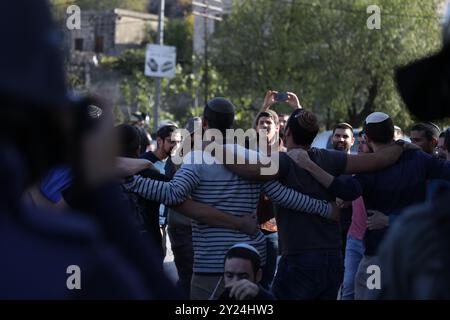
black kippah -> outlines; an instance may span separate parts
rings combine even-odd
[[[222,97],[216,97],[209,101],[206,105],[205,109],[210,109],[210,110],[218,113],[229,114],[234,114],[235,112],[235,106],[228,100]]]

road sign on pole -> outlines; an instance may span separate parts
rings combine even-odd
[[[159,109],[161,94],[161,79],[159,76],[156,80],[156,85],[155,102],[153,108],[153,126],[154,132],[156,132],[159,124]],[[165,9],[165,0],[160,0],[159,4],[158,13],[158,21],[157,44],[162,46],[164,42],[164,21],[165,13],[164,15]],[[146,63],[147,66],[147,60]]]
[[[149,44],[147,47],[146,55],[145,68],[145,76],[164,78],[172,78],[175,76],[176,56],[176,47],[172,46],[165,46],[161,45]]]

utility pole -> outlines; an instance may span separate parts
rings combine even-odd
[[[153,112],[153,117],[154,125],[153,127],[155,133],[158,129],[159,115],[159,108],[161,97],[161,78],[157,76],[156,81],[156,87],[155,102]],[[164,41],[164,19],[165,15],[164,11],[165,5],[165,0],[160,0],[158,14],[158,19],[157,42],[158,45],[163,45]]]
[[[205,85],[204,92],[204,98],[205,104],[207,103],[208,99],[208,51],[208,18],[204,17],[204,65],[205,63],[204,69],[205,67],[204,76],[205,82],[204,87]],[[205,6],[204,11],[205,17],[208,13],[209,3],[209,0],[205,0],[205,2],[206,8]]]
[[[204,84],[204,95],[205,105],[208,100],[209,92],[209,81],[208,58],[208,25],[209,19],[218,21],[222,21],[222,18],[213,14],[217,13],[221,14],[223,11],[222,7],[215,5],[210,5],[210,1],[214,1],[221,5],[223,1],[219,0],[204,0],[204,2],[193,1],[193,5],[198,7],[203,8],[202,12],[196,11],[196,9],[192,10],[194,15],[203,17],[204,23]]]

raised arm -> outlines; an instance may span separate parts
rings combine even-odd
[[[173,206],[171,208],[187,217],[214,227],[224,228],[237,230],[250,235],[253,235],[258,232],[259,228],[256,217],[257,214],[241,216],[236,216],[225,213],[209,205],[208,205],[188,199],[179,205]]]
[[[295,110],[296,109],[301,109],[302,107],[299,101],[299,99],[295,93],[291,92],[287,92],[288,96],[288,100],[286,101],[289,106]]]
[[[260,112],[265,112],[270,109],[273,104],[276,103],[275,98],[276,92],[271,90],[268,90],[266,93],[263,103],[261,107]]]

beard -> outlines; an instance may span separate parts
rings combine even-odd
[[[348,152],[350,148],[349,147],[347,144],[340,142],[336,142],[338,143],[333,143],[333,146],[335,150],[341,151]]]

